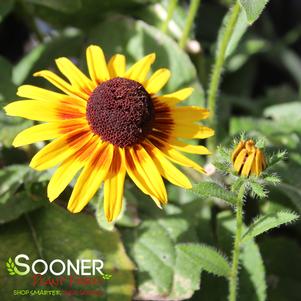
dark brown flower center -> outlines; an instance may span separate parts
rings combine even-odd
[[[100,84],[92,93],[88,101],[86,115],[90,126],[94,133],[99,135],[103,141],[107,141],[117,146],[122,147],[131,146],[140,142],[150,133],[154,119],[154,107],[150,96],[141,84],[135,81],[123,78],[114,78]]]

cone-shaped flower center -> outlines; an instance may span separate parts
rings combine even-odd
[[[123,78],[114,78],[100,84],[93,92],[90,97],[87,106],[87,120],[94,133],[99,135],[103,141],[107,141],[117,146],[122,147],[131,146],[140,142],[148,135],[152,128],[154,117],[154,107],[150,96],[141,84],[135,81]]]

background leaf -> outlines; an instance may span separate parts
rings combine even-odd
[[[201,268],[210,273],[214,274],[218,276],[228,277],[230,272],[230,266],[228,262],[223,255],[222,255],[215,249],[211,247],[206,245],[188,244],[184,244],[179,246],[179,250],[181,251],[194,262],[196,266],[201,266]]]
[[[81,8],[82,4],[81,0],[53,0],[49,1],[45,0],[25,0],[29,2],[29,3],[33,3],[35,4],[44,6],[66,13],[72,13],[77,11]]]
[[[271,237],[262,241],[260,247],[262,251],[262,255],[266,263],[267,269],[268,294],[270,299],[275,301],[298,300],[299,294],[295,288],[297,287],[301,280],[300,273],[298,272],[301,267],[301,252],[300,245],[291,239],[282,236],[278,237]],[[279,258],[283,258],[283,260],[279,260]]]
[[[248,19],[249,23],[252,23],[256,21],[257,20],[264,9],[269,0],[239,0],[241,5],[245,12]]]
[[[2,22],[2,21],[7,14],[13,9],[14,3],[16,1],[12,0],[4,0],[6,1],[1,1],[0,4],[0,22]]]
[[[138,289],[138,293],[137,297],[146,300],[156,299],[165,300],[175,299],[180,300],[190,298],[195,290],[199,289],[199,283],[201,270],[201,266],[194,261],[181,249],[184,242],[196,242],[196,234],[189,224],[183,217],[177,215],[161,219],[145,221],[132,231],[125,231],[126,245],[138,267],[137,273]]]

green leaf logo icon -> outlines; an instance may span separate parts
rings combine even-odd
[[[28,273],[23,273],[19,271],[15,265],[14,261],[13,261],[10,256],[8,260],[6,263],[6,267],[9,274],[10,275],[12,276],[17,275],[22,276]]]
[[[10,275],[14,275],[16,274],[14,270],[15,266],[15,265],[12,259],[11,260],[11,256],[6,263],[7,270],[9,274]]]

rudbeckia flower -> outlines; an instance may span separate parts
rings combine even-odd
[[[250,139],[246,141],[241,140],[235,148],[232,154],[231,159],[234,169],[237,173],[243,176],[247,177],[251,175],[259,176],[266,167],[266,161],[265,157],[263,153],[260,149],[256,147],[254,141]]]
[[[155,59],[155,54],[149,54],[127,69],[125,56],[118,54],[114,55],[107,64],[102,49],[92,44],[86,50],[89,77],[82,73],[69,59],[62,57],[56,60],[57,67],[67,80],[61,78],[53,72],[46,70],[35,73],[34,76],[43,77],[59,89],[61,93],[55,92],[29,85],[22,85],[16,95],[28,99],[12,102],[4,108],[8,115],[46,122],[27,129],[18,134],[12,144],[17,147],[40,141],[55,139],[37,153],[31,160],[30,166],[39,171],[58,166],[48,185],[48,196],[50,201],[55,200],[78,173],[79,174],[68,203],[68,208],[72,213],[81,212],[104,182],[104,209],[108,221],[112,221],[119,215],[122,205],[124,182],[126,173],[141,190],[152,198],[159,207],[167,202],[167,193],[162,177],[174,184],[187,189],[191,188],[190,181],[173,163],[192,168],[200,172],[204,172],[203,168],[180,152],[199,154],[209,154],[208,149],[200,145],[190,145],[177,138],[203,139],[213,135],[213,130],[195,122],[208,117],[208,110],[194,106],[179,107],[176,105],[191,95],[193,89],[187,88],[161,96],[156,95],[169,79],[170,71],[166,69],[159,69],[152,76],[146,77]]]

